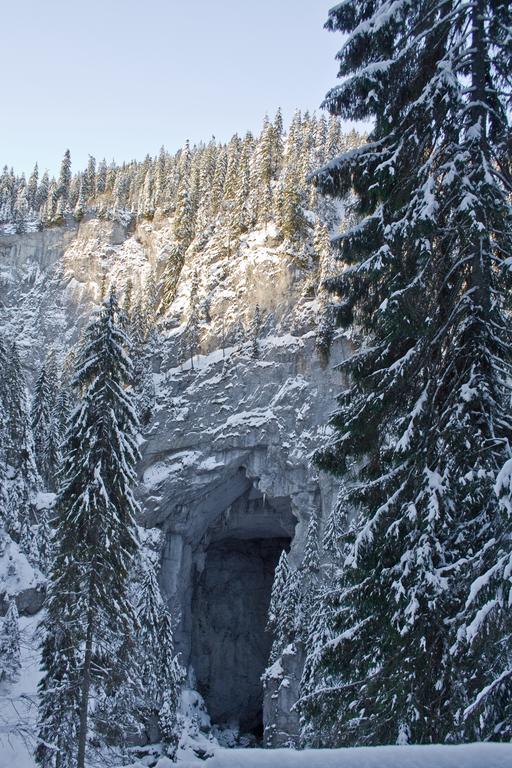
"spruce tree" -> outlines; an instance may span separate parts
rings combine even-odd
[[[325,600],[333,638],[320,649],[310,646],[309,681],[314,680],[302,713],[329,744],[373,744],[405,739],[422,742],[510,736],[510,628],[510,617],[503,598],[511,579],[503,560],[510,551],[510,485],[506,480],[512,426],[509,413],[510,349],[509,311],[510,277],[507,268],[512,239],[509,106],[511,57],[509,3],[483,0],[452,4],[441,0],[400,3],[347,1],[331,10],[327,27],[348,35],[339,57],[342,83],[328,94],[326,104],[332,113],[346,119],[375,119],[367,143],[331,162],[316,178],[321,191],[340,197],[355,189],[359,222],[339,238],[340,256],[348,266],[330,285],[343,299],[339,311],[340,324],[351,327],[360,348],[341,367],[350,382],[339,398],[340,408],[333,420],[335,438],[319,457],[320,465],[345,477],[347,505],[360,512],[335,599]]]
[[[260,337],[262,322],[260,306],[257,304],[254,311],[254,315],[251,322],[250,327],[251,349],[251,355],[253,359],[258,359],[260,355],[260,350],[259,337]]]
[[[47,486],[55,468],[50,461],[48,453],[52,428],[52,417],[56,399],[57,373],[55,353],[51,353],[45,361],[35,384],[31,413],[31,421],[34,444],[35,460],[40,474]]]
[[[55,551],[47,600],[42,655],[44,675],[39,688],[40,740],[36,755],[41,766],[84,766],[89,725],[89,705],[92,689],[101,691],[110,659],[115,657],[124,635],[133,631],[133,612],[127,598],[127,575],[133,555],[137,549],[135,519],[138,509],[131,489],[135,479],[134,465],[138,457],[137,438],[137,420],[128,389],[132,375],[128,339],[119,321],[120,312],[115,295],[111,293],[87,329],[77,360],[74,384],[82,399],[71,418],[64,446],[62,478],[56,509]]]
[[[36,210],[40,213],[43,206],[45,204],[48,197],[49,186],[50,184],[48,172],[49,171],[45,171],[42,176],[36,193],[35,200],[35,206]]]
[[[268,614],[267,630],[271,631],[275,630],[278,625],[279,620],[280,602],[282,593],[289,578],[290,568],[287,554],[284,549],[281,554],[275,570]]]
[[[159,652],[158,657],[160,686],[161,684],[161,702],[159,712],[159,726],[161,738],[165,753],[170,759],[175,760],[181,732],[180,723],[178,712],[181,690],[184,678],[184,672],[174,651],[174,641],[171,615],[165,608],[161,613],[159,624]]]
[[[298,572],[290,566],[287,554],[283,549],[274,576],[268,615],[267,630],[271,632],[273,640],[269,662],[274,662],[278,659],[285,647],[295,639],[297,627],[297,611],[300,600],[300,578]]]
[[[312,513],[308,523],[302,568],[304,570],[313,573],[318,573],[320,566],[320,552],[319,529],[319,521],[317,513]]]
[[[252,136],[245,137],[242,147],[239,164],[237,185],[233,207],[230,222],[233,237],[238,237],[243,233],[247,231],[251,223],[251,214],[249,205],[250,191],[250,160],[252,149]]]
[[[91,155],[89,155],[88,165],[83,178],[84,193],[86,198],[94,197],[96,190],[96,162],[95,158]]]
[[[105,159],[103,159],[98,166],[96,181],[96,194],[102,194],[105,192],[107,184],[107,167]]]
[[[185,146],[181,152],[180,158],[179,169],[180,178],[176,196],[176,204],[173,225],[173,230],[177,245],[179,250],[184,253],[192,241],[194,234],[194,214],[191,196],[191,154],[188,140]]]
[[[141,565],[143,571],[138,594],[137,616],[139,628],[136,639],[137,672],[138,676],[137,683],[139,694],[137,707],[144,726],[148,726],[154,717],[158,721],[162,742],[165,746],[166,755],[171,758],[175,757],[179,736],[178,709],[183,674],[174,650],[174,644],[171,615],[164,607],[160,591],[152,564],[146,558]]]
[[[20,656],[20,644],[19,615],[15,599],[11,597],[6,614],[1,623],[0,630],[0,682],[5,681],[12,683],[16,682],[19,677],[21,667]]]
[[[190,358],[192,370],[194,367],[194,357],[198,352],[200,337],[200,321],[198,297],[198,275],[196,270],[192,277],[189,301],[188,317],[182,340],[182,349],[184,358]]]
[[[38,183],[39,177],[38,164],[36,163],[34,167],[33,171],[29,178],[27,192],[28,204],[31,211],[37,210],[37,203]]]
[[[14,209],[14,218],[15,230],[17,234],[22,234],[26,232],[26,228],[29,210],[29,207],[27,195],[27,189],[24,177],[22,178],[22,184],[18,187]]]
[[[22,524],[29,524],[32,511],[32,496],[38,485],[39,480],[34,455],[33,437],[30,423],[27,387],[17,345],[15,343],[9,346],[6,357],[6,363],[0,378],[0,399],[3,404],[6,422],[4,434],[4,457],[8,468],[7,503],[5,514],[8,532],[18,540]]]
[[[61,165],[58,187],[58,195],[63,198],[64,202],[67,203],[69,195],[71,180],[71,158],[69,148],[65,152]]]
[[[86,200],[84,184],[81,178],[79,186],[79,191],[76,204],[74,208],[73,214],[76,221],[79,222],[83,219],[85,213],[86,205]]]

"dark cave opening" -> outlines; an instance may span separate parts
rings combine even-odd
[[[207,549],[203,568],[196,581],[194,593],[194,613],[192,639],[192,658],[198,689],[204,698],[213,723],[219,725],[238,726],[241,733],[250,733],[260,740],[263,733],[261,676],[268,662],[271,643],[271,636],[266,630],[267,615],[275,569],[282,550],[289,548],[290,538],[280,537],[250,539],[226,538],[211,544]]]
[[[261,677],[268,663],[272,639],[266,628],[268,610],[275,569],[283,548],[289,550],[296,523],[288,497],[268,499],[253,485],[212,522],[194,555],[191,642],[191,660],[197,687],[204,699],[213,724],[237,728],[240,734],[251,734],[260,741],[263,734],[263,689]]]

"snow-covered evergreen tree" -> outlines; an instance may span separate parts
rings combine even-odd
[[[75,220],[79,222],[81,221],[84,215],[86,206],[86,201],[84,185],[81,179],[80,181],[79,186],[79,191],[76,204],[75,205],[73,213]]]
[[[319,523],[318,514],[312,513],[309,521],[306,536],[306,540],[302,565],[302,569],[307,572],[317,574],[320,567],[320,551],[319,528]]]
[[[504,601],[511,577],[504,564],[510,548],[509,484],[505,481],[512,427],[509,412],[510,349],[508,260],[511,254],[512,217],[510,208],[509,121],[511,49],[509,4],[502,2],[358,2],[350,0],[332,8],[327,26],[348,35],[339,56],[342,83],[328,94],[326,103],[332,113],[348,119],[375,118],[367,143],[331,162],[317,177],[321,190],[341,197],[354,187],[360,221],[339,239],[342,260],[349,266],[331,284],[343,299],[339,319],[359,334],[360,348],[340,367],[351,378],[333,422],[337,435],[319,458],[322,466],[346,477],[358,467],[356,481],[347,485],[346,502],[360,514],[329,616],[333,639],[311,650],[313,685],[302,712],[327,744],[368,744],[393,742],[407,733],[413,742],[510,737],[510,629],[510,617]]]
[[[191,154],[188,141],[180,154],[179,170],[180,178],[177,193],[176,205],[173,226],[175,238],[179,249],[182,253],[187,249],[194,235],[194,214],[191,197]]]
[[[58,379],[55,353],[51,352],[45,360],[35,384],[31,410],[31,423],[33,436],[36,465],[43,480],[47,487],[50,479],[54,475],[55,467],[49,453],[52,428],[53,411],[55,407]]]
[[[331,347],[334,339],[336,326],[336,309],[332,302],[327,301],[322,310],[317,329],[315,341],[316,346],[324,366],[329,362]]]
[[[21,667],[20,656],[20,644],[19,615],[15,599],[11,597],[5,617],[1,620],[0,629],[0,682],[5,681],[12,683],[17,681],[19,677]]]
[[[98,165],[96,180],[96,190],[97,194],[101,194],[105,192],[107,185],[107,166],[104,158]]]
[[[71,180],[71,158],[69,148],[65,152],[62,162],[61,167],[58,185],[58,195],[63,198],[64,202],[68,202]]]
[[[197,272],[194,272],[191,283],[187,323],[182,338],[182,347],[184,359],[190,358],[191,368],[194,369],[194,357],[198,352],[200,337],[200,317],[198,297],[198,287],[199,285]]]
[[[175,246],[170,249],[162,278],[162,297],[160,309],[163,312],[169,308],[175,298],[178,286],[178,282],[184,262],[184,252],[182,248]]]
[[[88,165],[83,177],[83,182],[84,192],[86,199],[94,196],[96,191],[96,161],[93,155],[89,155]]]
[[[269,607],[267,628],[272,634],[273,639],[270,659],[271,663],[276,661],[286,646],[295,640],[298,624],[298,609],[300,598],[300,577],[297,571],[290,566],[287,554],[283,549],[276,568]]]
[[[158,723],[167,756],[174,758],[179,738],[178,708],[181,688],[183,680],[183,672],[175,655],[171,615],[164,607],[156,577],[152,564],[145,557],[142,563],[142,575],[138,591],[137,614],[139,628],[136,637],[135,649],[137,670],[137,691],[135,707],[142,722],[143,728],[149,731],[150,726]]]
[[[64,447],[62,479],[57,502],[55,549],[43,628],[43,676],[40,686],[38,763],[43,766],[84,766],[89,726],[89,703],[92,689],[101,690],[107,676],[105,667],[121,646],[124,635],[133,631],[133,612],[127,597],[127,577],[132,558],[137,549],[135,517],[138,508],[131,489],[135,479],[134,466],[138,457],[137,438],[137,419],[129,392],[132,374],[128,339],[119,321],[120,312],[115,295],[111,293],[87,329],[77,360],[74,385],[81,395],[81,403],[72,415]]]
[[[38,478],[34,455],[33,439],[29,416],[28,395],[24,373],[16,344],[11,344],[7,351],[5,366],[0,377],[0,398],[5,416],[4,445],[4,456],[7,467],[7,503],[5,511],[6,525],[8,532],[18,539],[23,523],[30,524],[32,496],[38,485]]]
[[[37,198],[39,175],[38,165],[36,161],[36,163],[32,173],[29,178],[27,188],[27,199],[29,207],[31,211],[35,211],[37,207],[36,202]]]
[[[164,609],[161,613],[159,625],[159,633],[160,651],[158,656],[159,664],[159,676],[161,688],[161,701],[158,720],[162,744],[163,744],[166,756],[173,760],[175,760],[181,732],[178,710],[184,677],[184,672],[174,651],[174,642],[171,613]]]
[[[261,331],[262,321],[260,306],[257,304],[254,311],[254,315],[251,322],[250,327],[251,351],[251,356],[255,359],[259,358],[260,354],[260,348],[259,339]]]

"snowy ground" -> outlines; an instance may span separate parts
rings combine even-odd
[[[472,744],[457,746],[417,746],[352,748],[333,750],[307,750],[300,752],[292,750],[234,750],[218,749],[212,758],[203,763],[207,768],[510,768],[512,764],[512,744]],[[198,766],[196,762],[182,762],[180,768]],[[160,760],[159,768],[170,768],[172,764]]]
[[[35,764],[32,757],[35,731],[37,685],[40,678],[39,663],[39,656],[35,634],[39,620],[39,617],[19,617],[22,673],[19,681],[13,685],[0,684],[0,768],[32,768]]]

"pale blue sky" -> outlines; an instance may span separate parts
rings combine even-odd
[[[193,0],[1,0],[2,41],[0,47],[2,118],[0,122],[0,166],[11,165],[19,172],[29,173],[37,159],[40,168],[56,174],[65,148],[70,147],[74,171],[85,166],[88,154],[121,161],[156,153],[162,144],[174,152],[188,137],[192,143],[213,135],[224,141],[234,133],[258,129],[265,111],[272,115],[280,104],[287,123],[296,108],[317,110],[325,93],[336,81],[337,65],[333,57],[340,46],[340,37],[322,29],[332,0]]]

